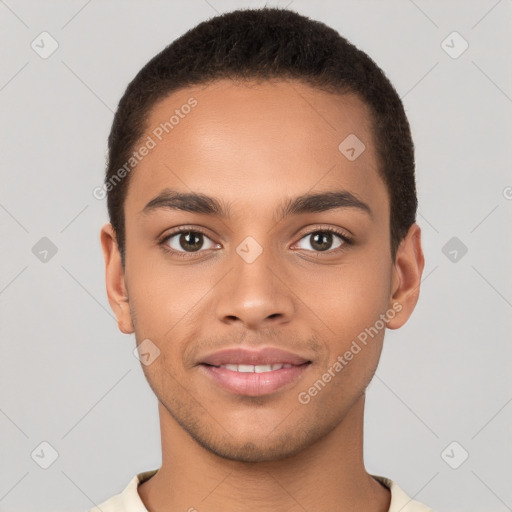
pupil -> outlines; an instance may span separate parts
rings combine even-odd
[[[328,249],[332,243],[332,233],[326,232],[320,232],[313,235],[313,241],[312,246],[320,251],[324,251]]]
[[[201,234],[199,233],[187,232],[189,233],[183,233],[180,238],[180,245],[187,251],[187,244],[191,250],[194,251],[200,249],[202,245]],[[195,239],[197,240],[194,243],[193,240]]]

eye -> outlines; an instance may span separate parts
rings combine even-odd
[[[222,246],[212,241],[205,233],[197,228],[182,228],[164,236],[159,242],[163,249],[178,257],[193,257],[194,253],[199,253],[203,250],[218,248]],[[318,253],[328,252],[329,254],[341,251],[348,245],[353,244],[349,235],[334,228],[326,227],[327,228],[317,229],[303,236],[295,246],[299,249],[304,249]]]
[[[337,252],[336,250],[347,244],[352,244],[351,240],[348,235],[333,228],[324,228],[313,231],[302,237],[298,244],[305,241],[305,246],[299,246],[300,249],[312,250],[316,252]],[[309,245],[310,248],[306,247]]]
[[[185,256],[189,253],[194,253],[198,252],[202,249],[209,249],[214,248],[219,245],[216,244],[204,233],[196,228],[194,229],[183,229],[167,235],[159,242],[165,249],[171,252],[177,253],[178,256]]]

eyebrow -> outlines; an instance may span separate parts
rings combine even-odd
[[[372,212],[369,206],[352,193],[346,190],[333,191],[301,195],[284,201],[276,210],[277,216],[279,220],[291,215],[298,215],[308,213],[317,213],[340,208],[353,208],[361,210],[373,218]],[[230,205],[216,198],[199,193],[183,193],[172,189],[166,188],[159,193],[156,197],[149,201],[140,213],[146,215],[158,210],[177,210],[226,218],[230,217]]]

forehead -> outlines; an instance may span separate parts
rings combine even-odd
[[[149,115],[144,135],[135,150],[143,146],[151,147],[138,162],[131,176],[125,207],[129,211],[139,211],[164,188],[171,188],[185,192],[198,192],[217,197],[246,209],[249,200],[262,207],[284,196],[301,195],[308,191],[325,191],[333,188],[346,189],[370,202],[387,201],[385,186],[377,172],[378,166],[369,108],[354,94],[334,95],[296,81],[234,82],[230,80],[220,80],[209,84],[191,87],[174,92],[154,106]]]

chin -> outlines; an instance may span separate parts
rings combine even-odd
[[[206,449],[220,457],[233,461],[250,463],[261,462],[269,462],[282,460],[290,457],[302,451],[303,446],[279,446],[257,445],[251,442],[240,445],[236,445],[232,442],[228,445],[217,446],[207,445],[203,445]]]
[[[210,452],[222,458],[234,461],[251,463],[260,462],[271,462],[286,459],[297,455],[315,442],[318,436],[314,435],[302,435],[298,432],[294,434],[288,433],[269,438],[269,436],[261,436],[255,439],[254,437],[250,440],[237,438],[228,434],[219,436],[213,439],[209,435],[204,436],[197,432],[188,432],[194,438],[197,443]]]

